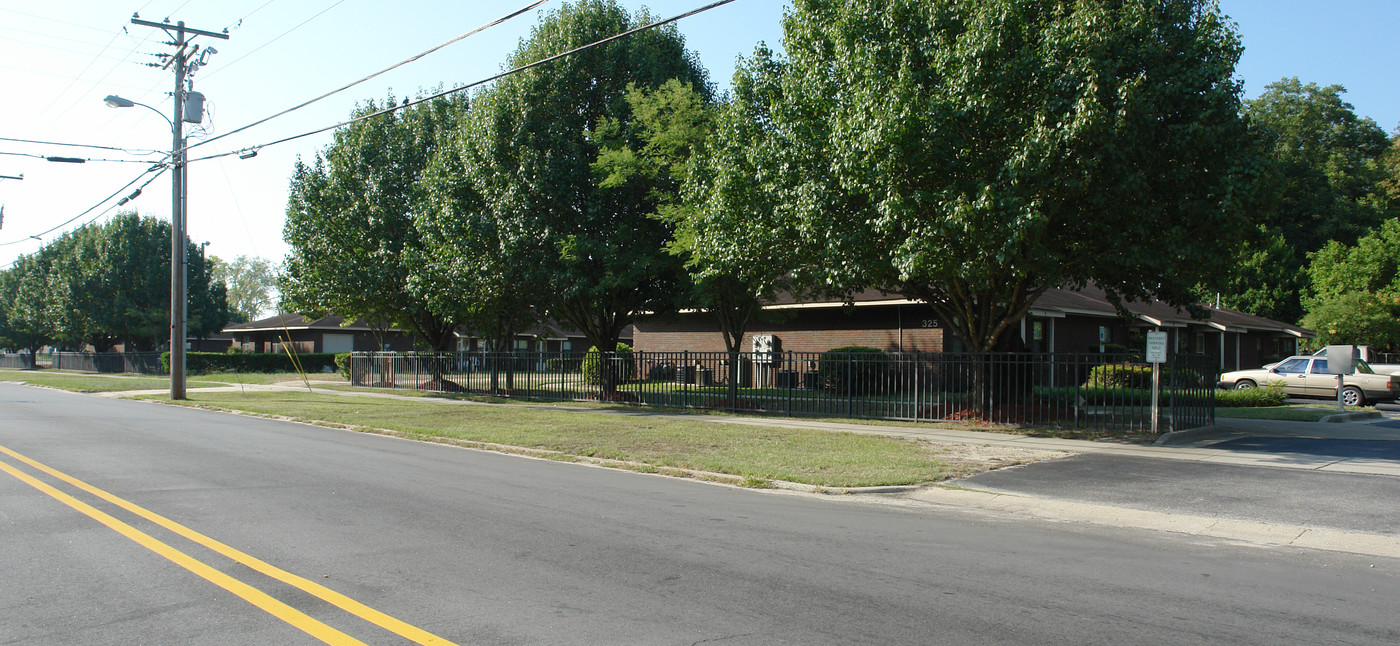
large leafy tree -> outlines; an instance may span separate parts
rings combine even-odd
[[[800,261],[798,239],[789,223],[775,220],[774,192],[764,189],[780,166],[764,130],[772,122],[766,110],[772,103],[774,74],[757,73],[750,67],[734,75],[732,94],[707,116],[709,136],[699,141],[692,156],[682,168],[687,179],[681,203],[663,211],[676,227],[670,249],[685,259],[692,281],[691,305],[714,315],[733,363],[741,349],[741,340],[752,323],[773,315],[762,308],[773,301],[779,291],[791,288],[790,274]],[[765,54],[741,65],[761,64],[772,59]]]
[[[39,252],[46,258],[49,276],[47,287],[60,315],[52,335],[65,346],[79,350],[88,345],[101,353],[120,343],[128,350],[153,350],[168,343],[170,330],[170,223],[132,212],[120,214],[105,223],[86,226],[62,235]],[[198,248],[185,239],[188,262],[186,277],[188,333],[203,337],[222,328],[228,321],[223,285],[212,285]]]
[[[1345,89],[1339,85],[1319,86],[1314,83],[1302,84],[1295,76],[1270,84],[1259,98],[1247,102],[1247,112],[1252,126],[1260,132],[1272,163],[1267,177],[1276,196],[1275,206],[1262,214],[1267,225],[1280,230],[1288,242],[1303,252],[1312,252],[1334,240],[1350,245],[1381,222],[1385,215],[1377,194],[1386,173],[1381,160],[1391,145],[1384,130],[1371,119],[1357,116],[1352,105],[1342,99]]]
[[[409,284],[422,241],[415,224],[415,184],[432,157],[440,130],[453,127],[455,114],[448,99],[439,99],[354,123],[336,131],[333,142],[309,165],[298,163],[293,175],[284,234],[292,250],[285,263],[281,289],[284,306],[302,313],[318,315],[337,314],[381,328],[395,326],[411,331],[420,342],[435,350],[452,350],[456,322],[442,317]],[[364,116],[397,104],[392,96],[381,103],[368,102],[357,109],[353,116]]]
[[[9,269],[0,272],[0,346],[12,349],[24,349],[30,352],[30,367],[35,368],[35,356],[40,348],[53,342],[57,315],[48,285],[49,276],[47,259],[40,254],[19,257]]]
[[[278,267],[270,261],[257,256],[239,255],[231,261],[224,261],[215,255],[209,258],[209,268],[212,283],[225,285],[231,322],[242,323],[254,320],[273,307],[277,284]]]
[[[490,356],[491,389],[501,388],[500,379],[504,373],[507,389],[513,387],[514,372],[495,353],[512,351],[515,334],[539,320],[538,300],[532,288],[528,257],[502,233],[501,222],[485,208],[480,195],[467,180],[461,156],[460,138],[472,133],[455,129],[442,132],[440,144],[418,184],[417,226],[423,245],[416,253],[418,270],[410,279],[410,286],[442,317],[457,321],[496,352]]]
[[[1343,100],[1345,89],[1338,85],[1303,84],[1296,78],[1287,78],[1269,85],[1261,96],[1246,103],[1246,112],[1266,163],[1259,183],[1263,190],[1253,212],[1260,230],[1238,251],[1235,268],[1228,273],[1223,290],[1226,302],[1232,307],[1278,320],[1297,321],[1302,314],[1301,294],[1309,276],[1304,264],[1306,256],[1333,241],[1349,246],[1387,217],[1394,217],[1400,204],[1387,198],[1386,155],[1391,146],[1383,130],[1374,121],[1356,115],[1351,105]]]
[[[671,227],[654,216],[672,179],[641,172],[615,178],[610,169],[595,166],[605,150],[641,150],[645,145],[627,97],[629,87],[651,90],[674,78],[709,98],[705,74],[673,26],[641,32],[501,80],[496,86],[474,98],[462,142],[463,168],[486,213],[496,221],[489,228],[511,258],[520,259],[526,275],[515,276],[519,288],[534,293],[549,316],[582,332],[596,348],[611,349],[634,314],[645,311],[657,312],[672,309],[682,272],[680,261],[665,250]],[[634,16],[610,0],[584,0],[549,13],[509,59],[507,66],[520,66],[627,30],[650,19],[645,12]]]
[[[1400,348],[1400,219],[1391,219],[1350,247],[1334,240],[1313,255],[1308,270],[1311,281],[1304,303],[1309,311],[1302,323],[1318,332],[1320,341],[1365,344],[1381,347]]]
[[[1095,283],[1116,300],[1156,298],[1181,306],[1193,302],[1192,286],[1225,271],[1228,252],[1244,228],[1238,206],[1249,186],[1248,132],[1240,116],[1239,83],[1231,77],[1242,46],[1214,3],[1201,0],[971,0],[936,2],[917,0],[797,1],[785,21],[785,60],[768,60],[762,51],[749,72],[779,77],[753,98],[768,105],[751,110],[770,119],[758,128],[775,166],[768,190],[776,191],[775,231],[797,230],[811,257],[803,272],[817,288],[839,293],[870,285],[926,302],[972,350],[995,349],[1047,288]]]

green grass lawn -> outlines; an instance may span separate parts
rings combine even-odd
[[[1335,406],[1327,408],[1312,406],[1285,405],[1268,407],[1241,407],[1233,408],[1217,407],[1216,412],[1216,418],[1260,419],[1288,421],[1303,421],[1314,422],[1331,415],[1340,414]],[[1349,407],[1346,412],[1370,411],[1374,409],[1358,407]]]
[[[562,457],[584,457],[634,462],[638,470],[685,469],[733,475],[751,482],[779,480],[829,487],[921,484],[939,481],[947,476],[943,463],[936,458],[930,445],[901,439],[837,432],[722,424],[645,415],[624,415],[518,406],[482,406],[417,398],[410,401],[297,392],[195,393],[190,393],[188,403],[369,430],[382,429],[413,438],[497,444],[558,453]]]
[[[110,392],[167,389],[171,383],[169,377],[161,376],[144,376],[120,374],[97,374],[46,370],[30,371],[7,369],[0,369],[0,381],[10,381],[82,392]],[[221,383],[201,379],[187,379],[187,388],[225,385]]]

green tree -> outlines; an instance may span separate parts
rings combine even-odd
[[[284,306],[299,313],[359,318],[381,330],[393,326],[407,329],[425,346],[442,351],[454,349],[456,322],[441,317],[409,284],[423,242],[415,225],[415,184],[434,153],[440,130],[455,126],[450,99],[441,99],[360,121],[337,130],[332,143],[309,166],[298,162],[292,180],[284,237],[291,248],[280,284]],[[391,95],[381,105],[371,101],[359,107],[352,116],[364,116],[397,104]]]
[[[1246,109],[1251,125],[1261,133],[1272,162],[1265,176],[1276,198],[1273,208],[1262,214],[1266,225],[1281,229],[1286,240],[1301,252],[1313,252],[1334,239],[1348,245],[1379,224],[1385,215],[1376,194],[1385,175],[1381,159],[1391,145],[1384,130],[1371,119],[1359,117],[1342,97],[1346,90],[1340,85],[1319,86],[1314,83],[1302,84],[1295,76],[1270,84],[1259,98],[1247,102]]]
[[[269,260],[256,256],[240,255],[227,263],[217,256],[209,257],[209,268],[212,283],[225,285],[232,323],[244,323],[255,319],[272,308],[277,285],[277,266]]]
[[[410,278],[410,287],[444,318],[458,321],[467,331],[484,340],[491,352],[489,366],[492,391],[501,387],[500,378],[504,373],[506,390],[512,388],[514,373],[509,360],[502,361],[498,353],[513,351],[513,341],[518,332],[539,321],[536,296],[530,285],[529,258],[521,255],[509,236],[503,235],[500,221],[484,205],[481,197],[468,180],[462,158],[460,137],[473,135],[474,131],[455,129],[441,132],[443,138],[418,183],[417,227],[424,242],[417,255],[418,271]]]
[[[761,131],[771,120],[764,110],[771,103],[764,94],[774,89],[762,83],[777,77],[743,70],[734,76],[732,94],[708,114],[709,136],[699,141],[691,158],[682,168],[686,180],[682,202],[662,210],[675,228],[670,250],[685,259],[692,286],[689,305],[713,315],[723,336],[732,371],[737,370],[743,336],[754,322],[776,319],[777,313],[763,308],[774,301],[778,291],[791,290],[790,274],[798,266],[799,244],[792,228],[772,217],[777,211],[772,192],[763,189],[776,167]],[[737,380],[730,380],[730,398],[737,397]]]
[[[1115,301],[1157,297],[1176,306],[1193,302],[1192,286],[1223,273],[1229,253],[1246,229],[1238,208],[1251,184],[1246,126],[1240,117],[1239,83],[1231,77],[1242,46],[1213,3],[1197,0],[1151,2],[1000,0],[929,2],[918,0],[861,0],[840,3],[798,0],[784,22],[786,60],[773,60],[761,51],[747,73],[779,77],[754,82],[771,89],[753,97],[768,104],[748,110],[771,120],[756,127],[774,169],[764,189],[776,192],[775,231],[797,230],[810,257],[800,272],[814,288],[839,294],[871,286],[923,301],[974,351],[996,349],[1046,288],[1096,283]]]
[[[672,26],[636,34],[507,78],[474,98],[461,141],[463,168],[486,213],[496,222],[490,227],[512,259],[519,259],[525,272],[516,288],[534,294],[549,316],[582,332],[593,347],[612,348],[635,312],[672,310],[682,274],[681,262],[665,250],[671,227],[655,217],[664,194],[674,187],[672,178],[643,172],[613,173],[622,166],[616,155],[638,154],[646,146],[627,97],[629,86],[648,91],[674,79],[709,98],[704,72]],[[645,12],[633,16],[610,0],[584,0],[549,13],[509,59],[507,67],[518,66],[628,30],[651,19]]]
[[[1302,325],[1317,332],[1316,343],[1321,345],[1336,344],[1370,345],[1379,349],[1389,349],[1400,348],[1400,296],[1382,295],[1369,292],[1352,292],[1321,300],[1312,304],[1307,315],[1303,318]]]
[[[1300,295],[1307,283],[1304,257],[1293,245],[1289,244],[1280,230],[1260,224],[1239,248],[1233,269],[1227,271],[1216,290],[1223,296],[1224,305],[1233,309],[1281,321],[1298,321],[1303,313]],[[1203,300],[1213,300],[1217,291],[1203,288],[1200,295]]]
[[[1260,183],[1260,198],[1250,210],[1266,234],[1241,247],[1223,292],[1230,306],[1253,314],[1286,321],[1298,321],[1304,308],[1300,298],[1309,279],[1302,258],[1334,240],[1348,246],[1384,219],[1396,215],[1387,196],[1385,160],[1389,143],[1383,130],[1371,120],[1359,117],[1342,97],[1346,90],[1338,85],[1303,84],[1296,78],[1286,78],[1269,85],[1261,96],[1246,103],[1246,113],[1266,161]]]
[[[78,351],[90,345],[94,351],[104,352],[121,343],[127,351],[150,351],[168,343],[170,327],[170,223],[130,212],[117,215],[105,223],[88,225],[62,235],[39,251],[48,266],[48,291],[59,314],[53,334],[56,342]],[[212,287],[197,247],[186,238],[187,329],[192,336],[206,336],[227,324],[227,307],[222,286]]]
[[[40,348],[53,342],[57,317],[47,284],[49,279],[46,259],[39,254],[18,257],[9,270],[0,271],[0,345],[12,349],[28,350],[30,355],[30,368],[36,367],[35,358]]]
[[[1317,331],[1321,342],[1359,343],[1380,347],[1400,348],[1400,219],[1390,219],[1350,247],[1334,240],[1312,255],[1308,270],[1310,285],[1303,300],[1308,312],[1303,321],[1304,325]]]

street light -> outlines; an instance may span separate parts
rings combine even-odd
[[[184,400],[186,395],[185,378],[185,348],[187,313],[186,254],[187,176],[185,166],[185,141],[182,137],[182,124],[183,91],[178,81],[175,99],[175,118],[171,119],[158,110],[148,105],[113,95],[106,96],[103,101],[108,106],[114,108],[144,107],[160,115],[170,126],[172,134],[172,212],[171,267],[170,396],[172,400]]]

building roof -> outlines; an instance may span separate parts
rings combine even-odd
[[[289,330],[366,331],[373,331],[362,320],[356,319],[348,325],[344,325],[345,318],[341,316],[329,316],[321,318],[311,318],[297,314],[282,314],[255,321],[227,326],[221,332],[225,334]],[[535,326],[521,332],[516,336],[558,339],[584,336],[581,332],[560,328],[552,323]],[[621,338],[627,339],[633,338],[634,327],[629,325],[621,332]],[[458,329],[455,335],[460,338],[473,338],[473,334]],[[403,332],[398,327],[389,327],[385,331],[394,332]]]
[[[1122,304],[1129,314],[1144,324],[1159,327],[1205,326],[1228,332],[1273,332],[1301,338],[1312,338],[1316,336],[1314,331],[1295,325],[1224,308],[1219,308],[1202,304],[1204,319],[1193,318],[1190,312],[1156,300],[1145,302],[1127,302]],[[1031,315],[1057,318],[1072,315],[1115,317],[1121,315],[1101,289],[1093,285],[1076,290],[1058,288],[1047,290],[1031,307]],[[902,296],[871,289],[853,294],[849,300],[801,301],[785,293],[779,296],[769,308],[780,309],[835,307],[850,303],[856,306],[922,304]]]
[[[297,314],[280,314],[270,317],[245,323],[231,325],[224,328],[223,332],[230,333],[293,330],[330,330],[371,331],[370,327],[358,319],[345,326],[345,318],[340,316],[330,316],[319,318],[311,318]],[[397,328],[390,327],[387,331],[401,331]]]

